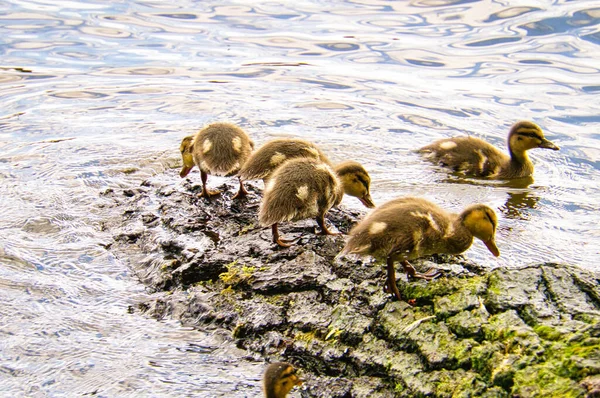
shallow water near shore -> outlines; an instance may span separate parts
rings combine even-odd
[[[100,206],[99,193],[109,188],[135,187],[150,176],[179,166],[179,141],[211,121],[226,120],[238,123],[260,144],[275,137],[300,137],[317,142],[334,162],[349,158],[361,161],[372,175],[372,196],[377,204],[401,195],[424,196],[453,211],[475,202],[486,202],[497,210],[500,220],[497,242],[503,256],[494,259],[478,241],[465,255],[486,267],[515,267],[544,261],[563,262],[598,271],[600,174],[599,102],[600,10],[593,1],[538,2],[533,6],[486,2],[378,1],[277,3],[229,2],[178,2],[176,6],[154,1],[107,2],[5,1],[1,4],[0,127],[0,296],[4,304],[0,310],[0,378],[3,394],[15,396],[59,396],[93,394],[100,396],[258,396],[263,363],[247,361],[218,330],[205,333],[181,327],[174,321],[158,322],[127,310],[149,296],[125,263],[108,249],[112,234],[102,228],[104,221],[122,216]],[[504,183],[460,179],[420,159],[411,151],[436,139],[461,134],[477,135],[503,148],[510,125],[521,118],[536,121],[561,151],[531,150],[536,170],[532,184]],[[358,201],[346,198],[343,205],[360,210]],[[209,184],[217,186],[224,180],[210,178]],[[188,178],[199,180],[197,171]]]

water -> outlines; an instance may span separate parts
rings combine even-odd
[[[4,396],[259,396],[262,363],[246,361],[221,331],[195,331],[171,321],[158,322],[127,310],[149,297],[125,263],[104,248],[112,233],[101,229],[102,221],[120,215],[100,206],[99,191],[138,185],[144,178],[179,165],[178,142],[206,123],[223,119],[241,124],[258,143],[277,137],[297,136],[318,142],[335,162],[349,157],[361,161],[373,175],[372,198],[379,203],[401,195],[423,195],[454,211],[476,201],[486,202],[497,209],[501,220],[497,240],[503,256],[495,259],[477,242],[466,256],[489,267],[512,267],[540,261],[558,261],[598,270],[600,152],[599,107],[600,9],[595,1],[537,1],[526,7],[517,2],[415,0],[411,2],[357,1],[248,2],[132,1],[0,1],[0,149],[0,335],[0,380]],[[504,148],[508,127],[522,118],[537,122],[562,151],[533,150],[535,181],[529,186],[460,180],[423,161],[411,151],[438,138],[470,133]],[[359,207],[351,198],[343,200],[346,206]]]

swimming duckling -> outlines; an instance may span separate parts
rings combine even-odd
[[[326,156],[314,143],[299,139],[275,139],[266,143],[253,153],[240,170],[239,175],[242,180],[263,179],[266,183],[268,179],[277,167],[285,161],[295,158],[311,158],[330,165],[330,163]]]
[[[543,148],[555,150],[560,150],[558,146],[545,138],[542,129],[533,122],[521,121],[512,126],[508,136],[508,144],[509,156],[492,145],[480,139],[473,137],[458,137],[439,140],[422,148],[417,152],[424,154],[427,158],[446,166],[471,176],[499,179],[506,179],[527,177],[533,174],[534,166],[527,155],[527,151],[534,148]]]
[[[296,373],[296,369],[290,364],[285,362],[277,362],[269,365],[265,371],[263,377],[263,389],[266,398],[285,398],[293,387],[297,385],[301,385],[303,382]]]
[[[254,147],[254,143],[241,128],[233,124],[220,122],[211,124],[199,131],[195,137],[189,136],[184,138],[180,146],[183,164],[180,174],[182,178],[186,176],[196,164],[200,169],[203,189],[198,197],[209,197],[220,193],[220,191],[208,191],[206,184],[208,174],[227,176],[235,175],[248,158]],[[241,179],[238,191],[233,198],[243,198],[247,193]]]
[[[349,254],[370,255],[378,259],[387,259],[387,279],[384,291],[394,294],[400,301],[401,297],[396,284],[394,262],[401,261],[405,272],[412,278],[433,279],[437,274],[432,272],[418,273],[408,261],[433,254],[458,254],[467,250],[471,245],[474,237],[482,240],[490,252],[497,257],[500,253],[495,242],[495,233],[497,225],[497,216],[491,208],[482,204],[476,204],[468,207],[460,214],[448,213],[431,202],[420,198],[409,197],[395,199],[380,206],[354,227],[350,233],[350,238],[338,256]]]
[[[321,230],[319,234],[335,235],[326,226],[324,218],[329,209],[340,204],[344,193],[357,197],[366,207],[374,207],[369,190],[370,178],[364,168],[357,162],[348,161],[337,166],[335,171],[327,164],[308,158],[298,158],[287,161],[275,170],[266,187],[259,211],[259,222],[261,226],[272,226],[273,242],[282,247],[289,247],[291,241],[281,239],[278,230],[278,223],[285,221],[295,221],[315,217]]]

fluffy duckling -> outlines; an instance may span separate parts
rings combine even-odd
[[[195,137],[189,136],[184,138],[180,146],[183,163],[180,175],[183,179],[196,164],[200,169],[203,189],[199,196],[208,198],[221,192],[219,191],[208,191],[206,184],[208,174],[227,176],[235,175],[249,157],[254,147],[254,143],[241,128],[233,124],[220,122],[208,125],[197,133]],[[243,198],[247,193],[241,179],[238,191],[233,198]]]
[[[439,140],[418,150],[428,158],[443,165],[471,176],[499,179],[506,179],[528,177],[533,174],[534,166],[527,154],[528,150],[535,148],[543,148],[555,150],[560,150],[558,146],[545,138],[542,129],[533,122],[521,121],[512,126],[508,136],[508,144],[509,156],[492,145],[480,139],[472,137],[458,137]]]
[[[460,214],[450,214],[427,200],[419,198],[408,197],[395,199],[380,206],[353,228],[350,233],[351,237],[339,255],[351,254],[370,255],[378,259],[387,259],[387,279],[384,291],[392,294],[400,300],[401,296],[396,285],[394,262],[400,260],[406,273],[411,277],[426,279],[433,279],[438,274],[432,272],[418,273],[408,261],[433,254],[458,254],[464,252],[471,246],[474,236],[481,240],[496,258],[500,253],[495,242],[495,235],[497,224],[497,217],[494,211],[486,205],[476,204],[468,207]]]
[[[369,190],[370,179],[367,172],[359,163],[350,161],[337,165],[335,171],[327,164],[308,158],[298,158],[287,161],[275,170],[266,187],[259,211],[259,222],[261,226],[272,226],[273,242],[282,247],[289,247],[291,241],[279,238],[278,223],[285,221],[295,221],[315,217],[323,235],[334,235],[326,226],[324,217],[328,210],[341,202],[344,193],[357,197],[366,207],[374,207]]]
[[[266,183],[269,178],[277,167],[285,161],[295,158],[311,158],[326,164],[331,164],[326,156],[314,143],[299,139],[275,139],[266,143],[253,153],[243,166],[239,173],[242,180],[263,179]]]
[[[293,387],[297,385],[301,385],[303,382],[296,373],[296,369],[290,364],[285,362],[277,362],[269,365],[265,371],[263,377],[263,389],[266,398],[285,398]]]

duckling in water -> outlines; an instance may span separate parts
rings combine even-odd
[[[264,373],[263,380],[263,389],[266,398],[285,398],[293,387],[297,385],[301,385],[303,382],[296,373],[296,369],[290,364],[285,362],[277,362],[269,365]]]
[[[426,158],[471,176],[484,177],[495,179],[507,179],[527,177],[533,174],[534,166],[527,154],[528,150],[535,148],[543,148],[555,150],[560,150],[558,146],[545,138],[542,129],[533,122],[521,121],[512,126],[508,136],[508,144],[509,156],[492,145],[480,139],[472,137],[458,137],[439,140],[418,150],[419,153],[424,154]]]
[[[200,169],[203,189],[198,197],[209,197],[220,193],[220,191],[209,191],[206,185],[208,174],[227,176],[235,175],[249,157],[254,147],[254,143],[244,131],[236,125],[228,123],[212,123],[201,130],[194,136],[188,136],[183,139],[180,147],[183,163],[180,175],[183,179],[196,164]],[[247,193],[241,179],[238,191],[233,198],[243,198]]]
[[[259,222],[261,226],[272,226],[273,241],[282,247],[289,247],[292,241],[280,239],[277,223],[285,221],[296,221],[314,217],[321,230],[320,234],[334,235],[326,226],[324,217],[329,209],[340,204],[344,193],[358,198],[366,207],[374,207],[369,190],[370,178],[367,172],[359,163],[350,161],[344,162],[336,166],[335,171],[327,164],[308,158],[298,158],[287,161],[275,170],[266,187],[259,211]]]
[[[464,252],[471,246],[474,236],[481,240],[496,258],[500,253],[495,242],[495,235],[497,224],[497,217],[494,211],[486,205],[476,204],[468,207],[460,214],[448,213],[429,201],[419,198],[407,197],[393,200],[381,205],[352,229],[349,240],[338,256],[349,254],[370,255],[378,259],[387,259],[387,280],[384,290],[402,300],[396,284],[394,262],[400,260],[407,275],[414,278],[431,279],[438,275],[430,270],[425,273],[418,273],[408,261],[435,254],[458,254]]]
[[[266,143],[253,153],[243,166],[239,173],[242,180],[263,179],[266,183],[276,168],[285,161],[295,158],[310,158],[330,165],[330,162],[324,153],[313,143],[299,139],[275,139]]]

